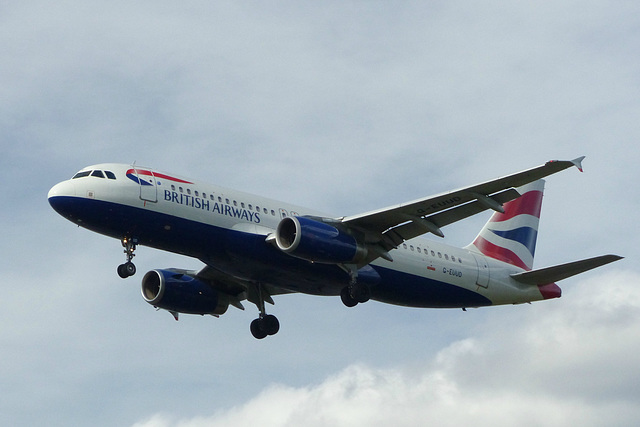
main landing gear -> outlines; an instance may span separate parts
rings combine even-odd
[[[344,305],[348,307],[353,307],[360,303],[365,303],[371,298],[371,292],[369,286],[365,284],[357,282],[358,271],[356,266],[346,265],[342,268],[350,275],[350,280],[349,285],[343,288],[340,295]]]
[[[272,315],[260,314],[259,318],[253,320],[250,325],[250,329],[253,336],[257,339],[262,339],[269,335],[275,335],[279,331],[280,325],[278,320],[276,316]]]
[[[122,245],[125,248],[124,252],[126,255],[126,262],[118,266],[117,271],[119,276],[124,279],[134,275],[136,272],[136,268],[132,261],[133,257],[135,256],[134,252],[137,244],[137,240],[128,237],[124,237],[121,241]]]
[[[273,315],[266,314],[265,305],[265,299],[264,292],[262,285],[258,284],[256,285],[257,291],[257,299],[256,304],[260,312],[259,317],[251,322],[250,329],[253,336],[257,339],[263,339],[269,335],[274,335],[279,331],[280,325],[278,319]]]
[[[359,303],[363,303],[367,302],[370,298],[371,293],[369,288],[367,285],[359,283],[353,283],[343,288],[340,295],[342,301],[345,306],[350,307],[354,307]]]

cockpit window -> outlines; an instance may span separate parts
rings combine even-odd
[[[96,177],[102,178],[104,179],[105,177],[102,171],[98,170],[96,170],[92,172],[91,176]]]
[[[115,174],[113,172],[109,171],[104,171],[104,172],[108,179],[110,179],[115,180],[116,178]]]
[[[80,171],[82,172],[78,172],[72,179],[75,179],[89,176],[91,173],[91,171]]]

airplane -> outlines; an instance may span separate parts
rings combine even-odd
[[[581,171],[583,157],[568,161],[550,161],[540,166],[471,186],[356,215],[337,216],[135,165],[108,163],[85,167],[71,178],[52,187],[47,199],[55,211],[78,226],[120,240],[125,252],[125,262],[117,267],[119,277],[126,278],[137,273],[133,260],[137,246],[142,245],[197,258],[205,264],[199,271],[171,268],[151,270],[143,276],[141,292],[144,300],[158,309],[168,310],[177,321],[179,313],[220,316],[231,306],[244,310],[243,300],[255,304],[260,314],[249,326],[254,338],[261,339],[279,332],[280,324],[274,314],[267,314],[265,303],[274,304],[273,296],[295,292],[323,296],[340,296],[343,304],[349,308],[371,300],[402,306],[430,308],[474,308],[494,305],[527,303],[561,297],[561,290],[555,282],[621,259],[618,255],[606,255],[535,270],[533,266],[545,177],[575,166]],[[429,233],[444,238],[443,227],[487,210],[494,213],[471,244],[461,248],[419,237]]]

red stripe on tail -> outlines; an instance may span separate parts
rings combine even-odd
[[[519,215],[525,214],[540,218],[543,193],[540,191],[529,191],[513,201],[512,201],[504,205],[505,213],[495,215],[491,218],[491,222],[496,222],[505,221]]]
[[[481,237],[479,235],[473,243],[473,244],[481,253],[491,258],[499,260],[516,266],[528,271],[532,269],[524,263],[514,252],[506,248],[495,245]]]

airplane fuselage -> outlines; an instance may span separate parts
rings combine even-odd
[[[55,210],[77,225],[120,240],[124,238],[133,239],[138,244],[197,258],[227,275],[246,281],[264,283],[287,291],[330,296],[338,295],[349,282],[350,276],[338,265],[313,262],[290,256],[268,240],[283,218],[290,216],[307,216],[328,218],[332,216],[305,208],[143,168],[120,164],[102,164],[85,168],[72,179],[62,182],[51,189],[48,199]],[[509,276],[524,269],[467,250],[426,239],[416,238],[403,243],[389,253],[393,261],[379,258],[358,269],[358,280],[368,285],[371,290],[371,299],[398,305],[416,307],[459,308],[521,303],[561,296],[556,286],[548,289],[523,285]]]

